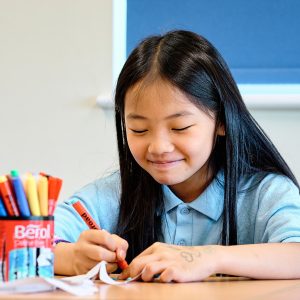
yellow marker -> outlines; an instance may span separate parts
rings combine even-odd
[[[40,175],[38,181],[38,193],[39,203],[42,217],[43,216],[48,216],[48,181],[47,177]]]
[[[23,174],[21,177],[21,178],[23,185],[26,196],[28,195],[27,190],[27,186],[26,182],[27,182],[28,175],[30,175],[30,173],[26,172],[28,173]]]
[[[39,201],[38,197],[37,188],[36,182],[34,177],[32,174],[28,174],[26,182],[26,188],[27,196],[31,213],[34,216],[41,216]]]

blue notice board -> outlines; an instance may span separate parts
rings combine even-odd
[[[175,29],[185,29],[194,31],[202,35],[212,42],[221,53],[227,62],[235,78],[239,84],[300,84],[300,0],[176,0],[127,0],[127,55],[141,39],[149,35],[162,33]]]

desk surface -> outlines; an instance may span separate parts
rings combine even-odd
[[[51,300],[60,299],[107,299],[121,300],[128,299],[132,300],[151,299],[159,300],[166,299],[170,299],[174,300],[179,299],[189,300],[196,299],[205,299],[232,300],[236,299],[263,300],[267,299],[276,300],[289,300],[300,299],[300,280],[250,280],[242,278],[230,278],[210,278],[202,282],[188,283],[175,283],[167,284],[153,282],[155,283],[134,282],[126,285],[118,286],[114,286],[98,283],[99,291],[92,296],[79,297],[73,296],[62,291],[57,290],[50,293],[43,293],[23,295],[14,295],[0,296],[0,300],[7,299],[47,299]]]

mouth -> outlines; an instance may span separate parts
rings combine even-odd
[[[160,169],[164,169],[173,167],[177,165],[185,159],[176,159],[178,160],[173,160],[161,161],[157,160],[153,161],[154,160],[148,160],[149,163],[156,168]]]

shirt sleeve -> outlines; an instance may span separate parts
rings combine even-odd
[[[66,240],[70,242],[75,242],[82,231],[89,229],[85,222],[81,218],[69,201],[73,199],[79,199],[81,202],[100,227],[112,233],[116,233],[116,230],[119,212],[120,186],[119,174],[117,172],[109,176],[95,181],[85,186],[67,200],[61,203],[59,203],[55,211],[55,236],[60,239]]]
[[[268,176],[263,180],[259,194],[258,210],[256,218],[255,242],[260,243],[265,243],[270,242],[274,243],[283,242],[300,242],[300,196],[298,187],[287,177],[273,174]]]

